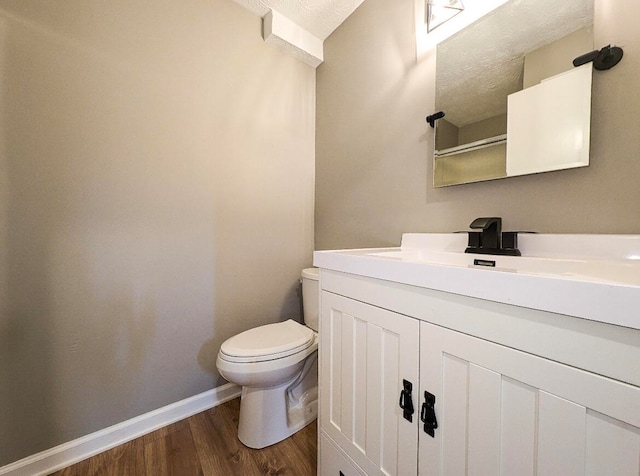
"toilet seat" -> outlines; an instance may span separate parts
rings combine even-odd
[[[220,350],[220,357],[226,361],[239,363],[250,362],[261,362],[283,358],[300,352],[311,346],[314,341],[314,333],[311,329],[292,320],[278,323],[265,325],[250,329],[230,338],[223,343]]]

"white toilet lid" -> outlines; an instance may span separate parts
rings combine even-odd
[[[284,322],[260,326],[243,332],[230,338],[223,343],[220,350],[226,360],[242,362],[255,362],[275,359],[287,356],[302,351],[313,344],[314,333],[311,329],[292,320],[288,320]]]

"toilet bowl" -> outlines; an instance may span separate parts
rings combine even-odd
[[[252,448],[263,448],[278,442],[298,431],[317,418],[318,382],[317,356],[318,340],[318,270],[310,267],[302,272],[303,291],[304,325],[291,320],[250,329],[230,338],[223,343],[217,357],[216,365],[221,375],[228,381],[242,386],[238,436],[245,445]]]

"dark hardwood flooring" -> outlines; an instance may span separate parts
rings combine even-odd
[[[167,475],[184,476],[251,476],[255,475],[286,476],[316,476],[317,454],[317,422],[313,423],[284,441],[261,450],[248,449],[237,438],[237,431],[240,402],[238,398],[148,434],[52,474],[51,476],[80,476],[97,475],[120,476],[163,476]]]

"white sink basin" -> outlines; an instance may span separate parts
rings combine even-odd
[[[411,262],[474,268],[492,271],[507,272],[546,276],[551,278],[570,279],[594,282],[640,286],[640,259],[615,260],[605,259],[574,259],[501,256],[470,254],[462,252],[444,252],[421,250],[410,250],[395,249],[390,251],[375,251],[367,254],[375,258],[388,259]]]
[[[314,253],[314,264],[319,267],[510,304],[640,329],[640,235],[552,235],[526,234],[519,236],[520,257],[465,253],[467,234],[404,234],[400,248],[323,251]]]

